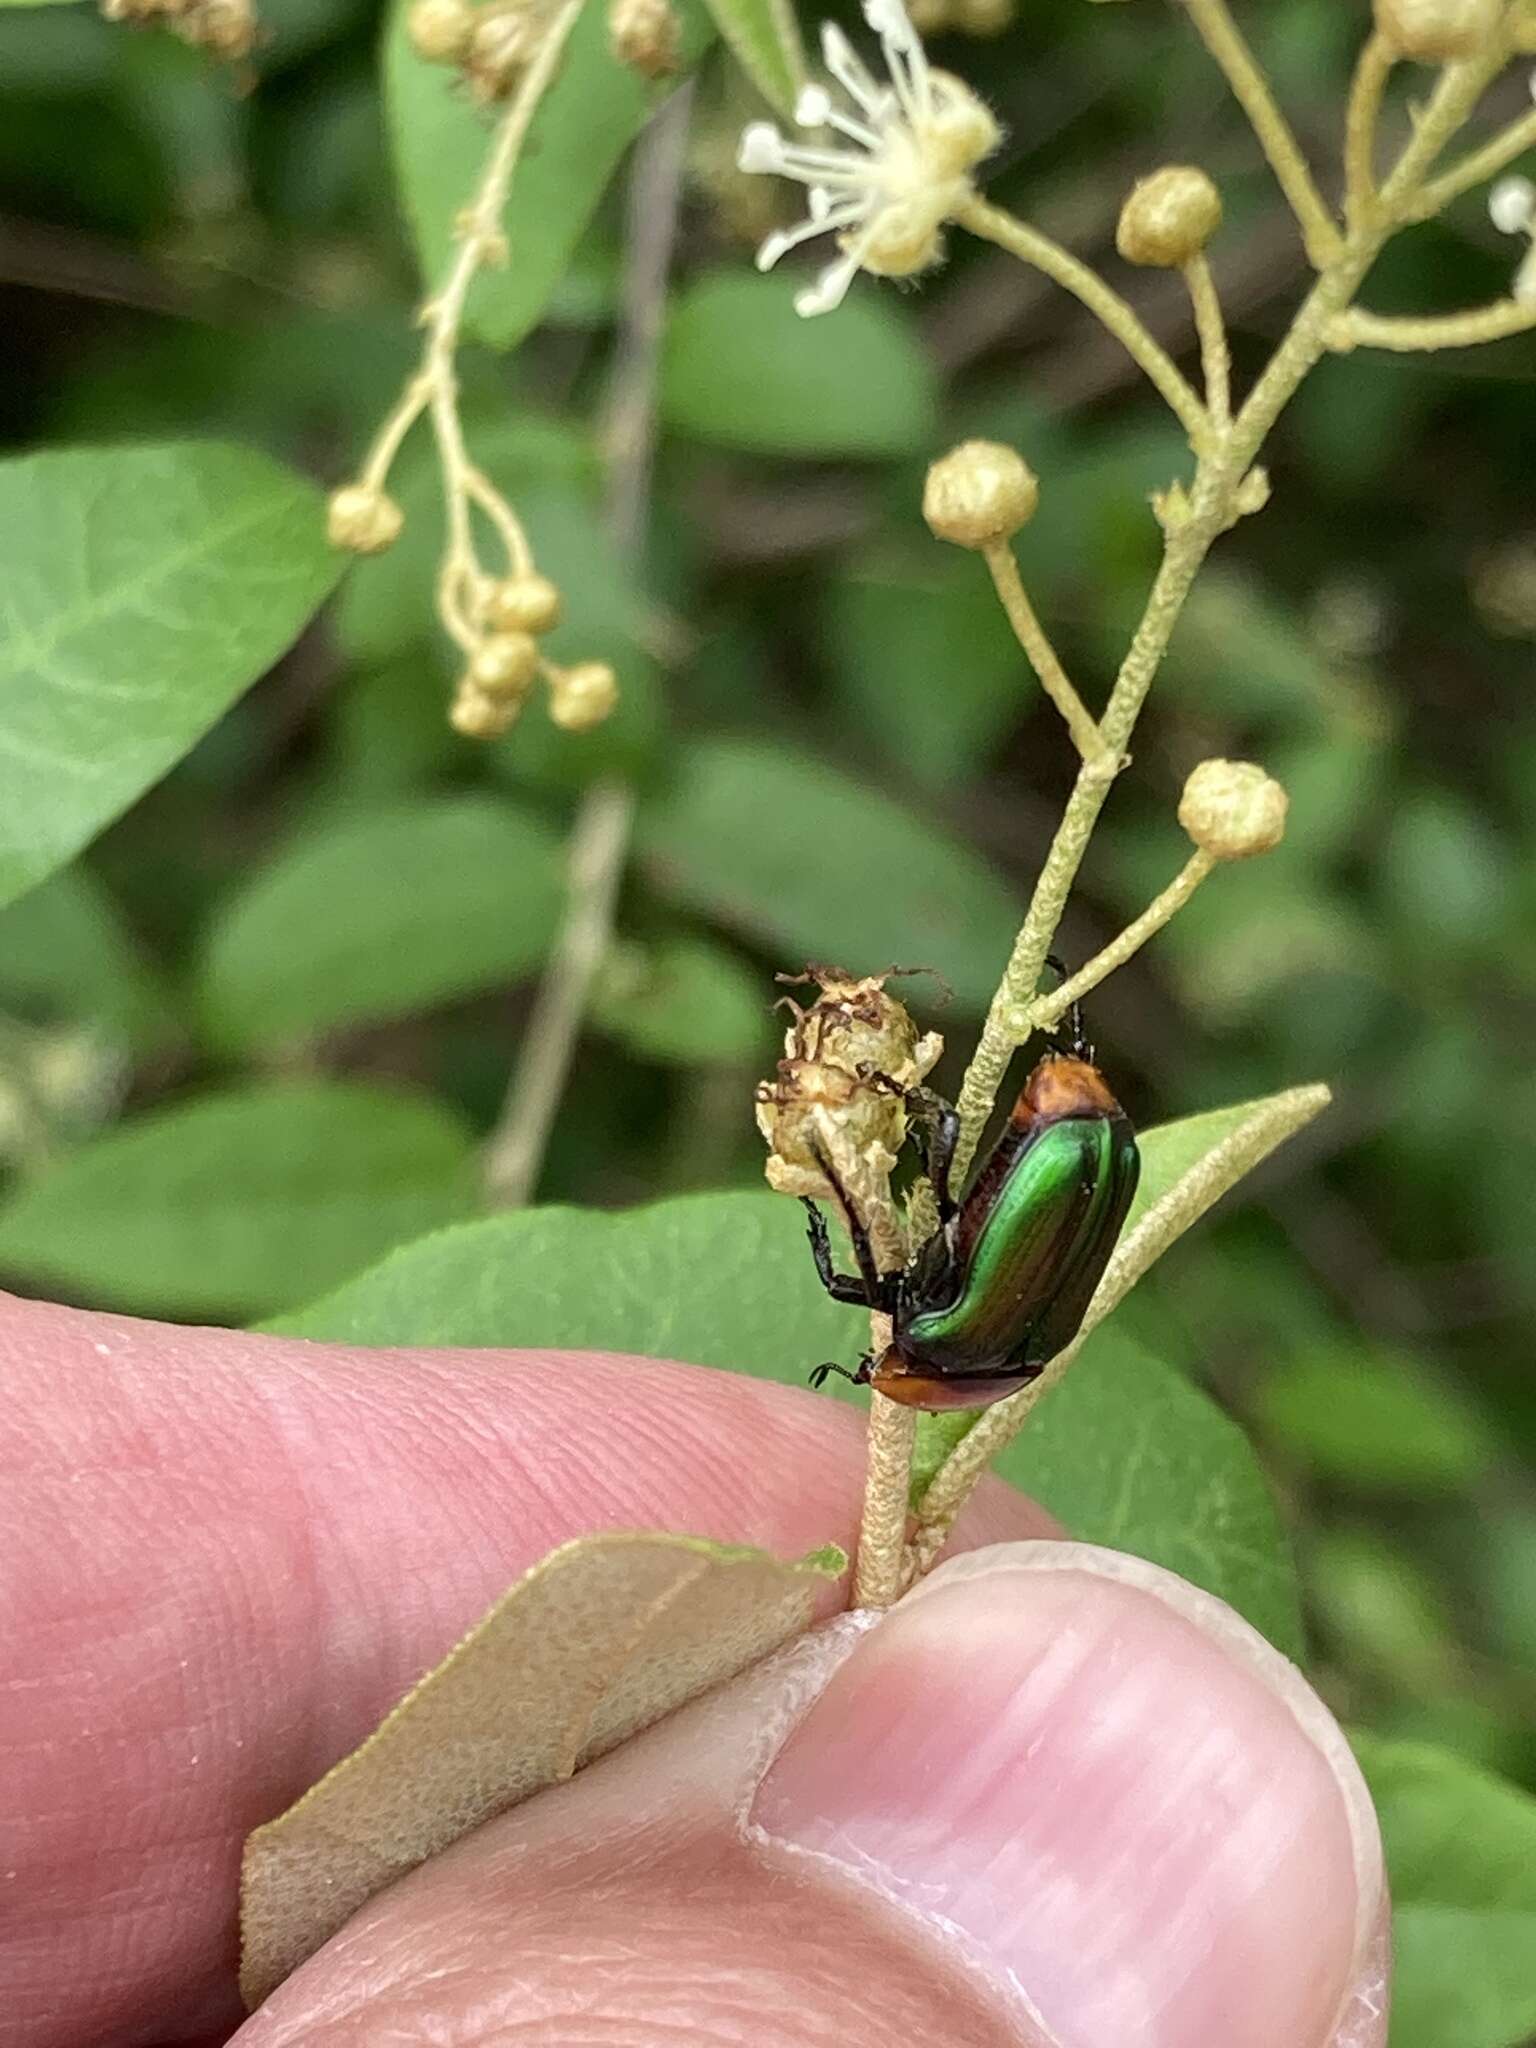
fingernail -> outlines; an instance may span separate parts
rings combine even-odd
[[[943,1568],[859,1641],[767,1771],[750,1816],[759,1839],[841,1881],[872,1887],[983,1971],[1061,2048],[1325,2048],[1346,2009],[1382,1904],[1379,1844],[1368,1798],[1341,1734],[1298,1672],[1225,1606],[1152,1565],[1085,1545],[1028,1542],[970,1554]]]

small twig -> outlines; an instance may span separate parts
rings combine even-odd
[[[1337,258],[1342,243],[1339,231],[1317,188],[1310,169],[1291,128],[1275,102],[1269,86],[1223,0],[1183,0],[1193,22],[1242,107],[1302,231],[1306,252],[1315,269],[1321,270]]]
[[[1425,183],[1414,202],[1410,218],[1429,219],[1462,194],[1493,178],[1518,157],[1536,146],[1536,107],[1508,126],[1481,148],[1469,153],[1438,178]]]
[[[517,1206],[531,1200],[595,978],[609,949],[634,812],[634,794],[629,785],[608,780],[593,784],[582,800],[572,832],[565,917],[485,1161],[487,1194],[499,1206]],[[629,185],[627,251],[619,349],[611,379],[605,446],[608,454],[607,523],[619,555],[633,564],[643,545],[655,435],[655,382],[692,100],[691,84],[676,91],[650,124],[637,147]]]
[[[1218,864],[1213,855],[1197,849],[1171,884],[1154,899],[1144,912],[1072,977],[1030,1006],[1020,1040],[1037,1030],[1050,1031],[1069,1009],[1125,963],[1181,909]]]
[[[953,215],[955,220],[982,239],[991,241],[1052,279],[1091,311],[1137,362],[1182,423],[1194,446],[1206,445],[1210,422],[1202,403],[1165,350],[1157,343],[1125,300],[1091,269],[1034,226],[972,194]]]
[[[1396,352],[1424,352],[1479,345],[1529,331],[1536,326],[1536,302],[1507,299],[1455,314],[1436,316],[1382,316],[1355,308],[1342,314],[1329,330],[1329,347],[1338,352],[1348,352],[1357,347],[1374,347]]]
[[[1376,153],[1379,118],[1385,87],[1396,58],[1389,44],[1380,34],[1374,34],[1366,41],[1355,69],[1347,107],[1345,138],[1346,210],[1352,226],[1368,221],[1376,202]]]
[[[1183,273],[1189,289],[1201,351],[1206,403],[1214,426],[1222,432],[1231,424],[1231,385],[1230,354],[1224,318],[1208,260],[1202,250],[1185,266]]]
[[[1065,721],[1080,755],[1085,759],[1095,758],[1104,751],[1096,723],[1069,679],[1027,596],[1012,545],[1003,539],[982,549],[1000,601],[1014,632],[1043,689]]]

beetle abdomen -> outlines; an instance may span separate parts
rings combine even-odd
[[[942,1371],[965,1373],[1015,1360],[1021,1366],[1035,1349],[1030,1336],[1055,1297],[1077,1275],[1084,1252],[1095,1249],[1094,1231],[1114,1172],[1114,1128],[1105,1117],[1070,1117],[1046,1124],[1010,1162],[1006,1176],[987,1190],[987,1201],[969,1245],[961,1291],[951,1305],[917,1314],[898,1332],[898,1344],[920,1350],[923,1362]]]

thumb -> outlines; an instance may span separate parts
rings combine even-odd
[[[1379,2048],[1385,2040],[1385,1902],[1376,1822],[1342,1735],[1296,1671],[1226,1607],[1151,1564],[1087,1546],[1043,1542],[997,1546],[946,1565],[887,1617],[845,1616],[556,1790],[486,1826],[367,1907],[239,2033],[238,2048],[328,2048],[406,2037],[465,2047],[513,2037],[532,2048],[749,2043],[755,2048],[874,2048],[907,2037],[971,2048]]]

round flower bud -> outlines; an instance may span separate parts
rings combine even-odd
[[[1185,265],[1201,252],[1222,221],[1222,201],[1217,187],[1205,172],[1193,166],[1175,165],[1162,167],[1137,183],[1124,203],[1117,226],[1116,247],[1127,261],[1143,266],[1169,268]]]
[[[1002,34],[1016,19],[1016,0],[959,0],[956,27],[960,32],[975,38],[989,38]]]
[[[610,48],[615,60],[650,80],[671,75],[678,67],[681,27],[678,17],[669,0],[611,0],[607,21]]]
[[[255,45],[257,26],[250,0],[193,0],[182,10],[171,9],[176,31],[185,42],[207,50],[217,57],[230,61],[238,61],[248,56]]]
[[[400,506],[382,490],[363,484],[342,486],[332,493],[328,501],[327,520],[328,537],[332,544],[362,554],[374,554],[386,550],[399,537],[404,521]]]
[[[618,698],[618,685],[614,669],[605,662],[589,661],[559,672],[552,678],[549,711],[552,722],[569,732],[584,732],[603,722],[613,710]]]
[[[1536,54],[1536,0],[1513,0],[1504,26],[1514,53],[1526,55]],[[1536,92],[1536,81],[1532,89]]]
[[[1199,764],[1187,779],[1178,810],[1179,821],[1196,846],[1219,861],[1238,860],[1266,852],[1278,844],[1283,837],[1289,800],[1283,787],[1256,764],[1213,759]]]
[[[1008,539],[1031,519],[1039,503],[1039,482],[1021,456],[1004,444],[974,439],[960,444],[930,466],[924,488],[923,515],[934,535],[962,546],[979,549]]]
[[[488,622],[499,631],[542,634],[550,630],[558,623],[562,609],[561,592],[551,580],[536,572],[498,582],[491,590],[486,609]]]
[[[467,675],[460,683],[449,713],[450,725],[464,737],[483,740],[498,737],[508,729],[515,719],[518,707],[515,701],[499,700],[476,687]]]
[[[516,701],[525,695],[536,674],[539,660],[536,643],[527,633],[508,633],[490,636],[476,648],[469,662],[468,679],[476,690],[499,701]]]
[[[407,30],[411,44],[421,57],[431,62],[458,63],[467,53],[476,24],[476,10],[465,0],[414,0],[407,17]]]
[[[1394,53],[1424,63],[1446,63],[1474,55],[1487,48],[1499,24],[1502,0],[1374,0],[1376,28]]]
[[[530,7],[517,0],[507,0],[480,10],[463,62],[473,92],[482,101],[503,98],[512,90],[523,70],[536,53],[542,33],[541,21]]]

